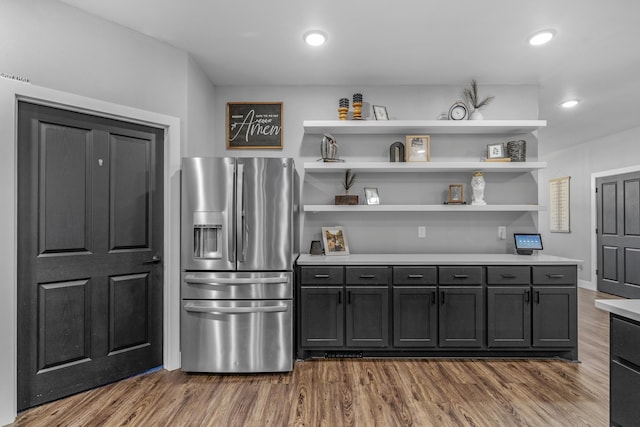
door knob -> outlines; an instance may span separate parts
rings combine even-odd
[[[161,261],[161,257],[157,256],[153,256],[151,259],[151,260],[144,261],[143,264],[155,264],[160,262]]]

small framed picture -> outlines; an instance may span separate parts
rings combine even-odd
[[[333,226],[331,227],[322,227],[322,239],[325,250],[325,255],[349,255],[349,249],[346,234],[342,226]]]
[[[448,199],[447,204],[464,204],[464,184],[451,184],[448,188]]]
[[[505,155],[504,144],[500,143],[495,143],[497,144],[488,144],[487,147],[487,158],[492,159],[501,158],[505,157]]]
[[[426,162],[430,161],[430,136],[426,135],[411,135],[406,137],[405,150],[406,162]]]
[[[366,204],[369,205],[379,205],[380,203],[379,197],[378,190],[377,188],[370,187],[366,187],[364,188]]]
[[[385,106],[374,105],[372,106],[373,110],[374,116],[376,120],[389,120],[388,114]]]

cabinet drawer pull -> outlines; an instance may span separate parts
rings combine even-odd
[[[452,276],[456,279],[465,279],[469,278],[469,275],[463,274],[455,274]]]
[[[410,279],[422,279],[424,276],[421,274],[409,274],[407,277]]]
[[[350,304],[351,304],[351,291],[348,291],[347,294],[347,303]]]
[[[530,302],[530,291],[528,290],[526,291],[525,292],[525,302],[528,303]]]
[[[432,296],[431,301],[432,305],[435,305],[436,303],[436,293],[435,291],[431,294]]]
[[[337,295],[338,303],[338,305],[341,305],[342,303],[342,299],[341,294],[342,296],[342,291],[339,291]]]
[[[515,275],[511,274],[501,274],[501,277],[504,279],[515,279],[516,277]]]
[[[539,291],[535,291],[535,301],[538,305],[540,302],[540,293]]]
[[[547,274],[547,277],[551,279],[560,279],[564,278],[564,274]]]
[[[327,274],[316,274],[315,273],[314,278],[321,279],[325,279],[331,277]]]
[[[441,293],[441,304],[444,304],[445,302],[445,293],[443,290]]]
[[[376,276],[371,274],[368,274],[364,275],[360,275],[360,278],[363,279],[372,279],[376,277]]]

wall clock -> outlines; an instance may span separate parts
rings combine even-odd
[[[450,107],[448,115],[449,120],[464,120],[468,119],[468,115],[469,115],[467,106],[461,101],[457,101]]]

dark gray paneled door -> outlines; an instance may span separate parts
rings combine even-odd
[[[596,178],[597,228],[597,252],[598,290],[604,292],[630,298],[640,298],[640,171],[613,176]]]
[[[18,109],[18,409],[23,409],[124,378],[160,365],[162,361],[162,268],[160,260],[163,253],[163,130],[24,102],[20,102]]]

